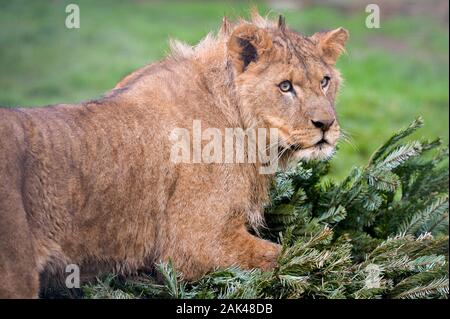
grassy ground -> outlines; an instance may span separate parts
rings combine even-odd
[[[25,106],[77,102],[100,95],[114,86],[124,75],[145,64],[161,58],[167,51],[167,39],[172,36],[193,44],[211,30],[217,29],[224,14],[232,17],[247,13],[248,5],[241,2],[187,2],[109,1],[14,1],[0,0],[0,106]],[[417,115],[423,115],[427,124],[421,134],[427,137],[441,136],[448,143],[449,112],[448,93],[448,25],[429,17],[391,15],[387,17],[382,16],[380,29],[366,29],[364,10],[347,13],[330,8],[318,7],[301,10],[282,10],[290,26],[306,34],[325,29],[343,26],[350,30],[351,40],[348,45],[348,54],[338,63],[346,80],[337,108],[343,128],[352,135],[353,145],[344,144],[333,162],[333,175],[345,176],[351,167],[365,162],[369,154],[394,131],[410,122]],[[72,2],[79,4],[81,13],[81,29],[65,29],[65,6]],[[268,7],[262,2],[258,6],[262,12]]]

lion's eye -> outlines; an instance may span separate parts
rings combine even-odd
[[[320,84],[323,89],[327,87],[329,85],[331,78],[328,76],[323,76],[325,77],[321,80]]]
[[[279,85],[280,90],[283,92],[288,92],[293,90],[292,83],[290,81],[286,80],[282,82]]]

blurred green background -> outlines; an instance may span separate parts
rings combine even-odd
[[[59,103],[73,103],[99,96],[113,87],[122,77],[145,64],[158,60],[168,52],[168,38],[176,38],[194,44],[211,30],[218,30],[223,14],[229,17],[248,16],[250,6],[255,3],[261,12],[283,13],[289,26],[307,35],[322,30],[343,26],[350,31],[351,38],[347,47],[348,52],[338,63],[345,80],[337,106],[342,128],[351,136],[351,143],[343,144],[333,162],[333,176],[344,177],[352,166],[363,164],[376,147],[390,136],[392,132],[408,124],[417,115],[424,116],[426,125],[419,133],[425,138],[442,137],[448,144],[449,112],[448,92],[449,76],[448,0],[424,1],[405,0],[391,1],[335,0],[299,1],[254,1],[250,3],[234,1],[124,1],[115,0],[103,1],[64,1],[0,0],[0,106],[38,106]],[[366,16],[365,7],[369,3],[379,3],[382,26],[378,29],[368,29],[365,25]],[[80,6],[81,29],[66,29],[65,24],[66,15],[65,8],[71,2]]]

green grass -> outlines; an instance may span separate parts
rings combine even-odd
[[[98,96],[110,89],[125,75],[145,64],[163,57],[167,51],[169,37],[177,38],[193,44],[209,32],[217,29],[224,14],[233,17],[248,13],[248,4],[240,2],[181,2],[113,1],[12,1],[0,0],[0,106],[33,106],[77,102]],[[342,26],[350,30],[351,38],[347,48],[348,54],[341,59],[339,66],[346,81],[337,105],[341,125],[352,137],[353,145],[343,144],[333,162],[333,176],[346,176],[351,167],[364,163],[371,152],[394,131],[410,122],[417,115],[422,115],[427,125],[421,132],[424,138],[442,137],[448,143],[449,112],[448,93],[448,28],[431,18],[407,16],[381,17],[381,29],[366,29],[364,12],[347,14],[328,8],[315,8],[298,11],[290,10],[284,11],[288,25],[308,35],[319,30]],[[80,4],[81,29],[65,29],[65,6],[72,2]],[[263,11],[267,8],[262,2],[258,7]]]

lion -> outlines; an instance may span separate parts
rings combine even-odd
[[[0,108],[0,274],[0,298],[38,298],[43,284],[40,280],[44,274],[51,277],[64,272],[66,266],[72,264],[79,266],[82,279],[110,272],[126,275],[152,270],[155,263],[171,261],[187,280],[194,280],[213,269],[233,266],[269,270],[275,268],[281,245],[260,238],[255,231],[264,225],[263,208],[269,202],[268,189],[274,175],[259,173],[260,163],[176,163],[170,160],[171,134],[174,128],[192,128],[192,121],[199,118],[206,127],[224,128],[275,128],[279,131],[278,145],[279,157],[291,161],[329,158],[333,155],[340,131],[335,109],[335,101],[341,79],[335,65],[349,36],[347,30],[340,28],[305,37],[285,25],[283,16],[273,21],[254,12],[250,21],[242,19],[232,22],[225,18],[217,35],[210,34],[194,47],[173,41],[170,54],[162,60],[139,69],[119,82],[115,88],[100,98],[77,104],[61,104],[38,108]]]

